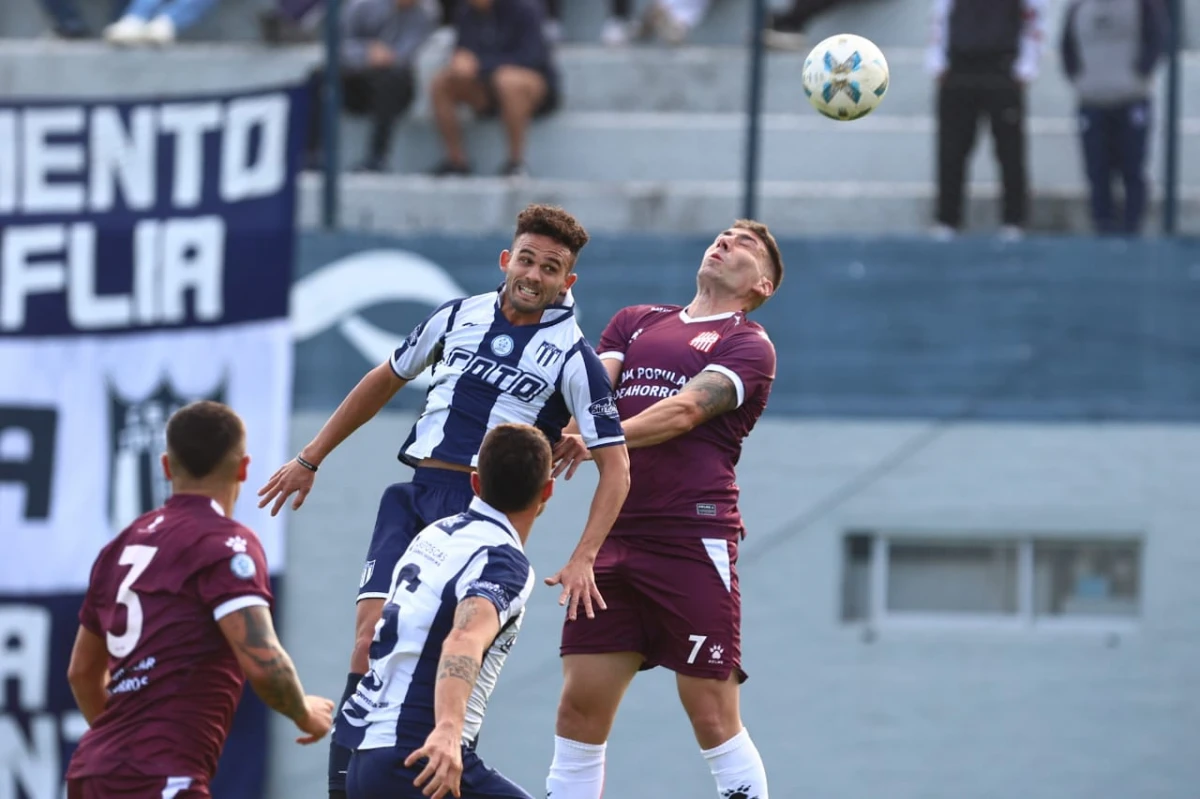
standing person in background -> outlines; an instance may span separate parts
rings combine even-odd
[[[542,0],[460,0],[455,25],[457,41],[450,63],[433,78],[431,93],[434,114],[447,157],[434,170],[435,176],[466,175],[472,170],[464,147],[457,111],[458,105],[467,105],[479,116],[500,115],[508,140],[508,159],[499,172],[505,176],[516,177],[528,174],[525,158],[526,133],[533,118],[551,112],[558,103],[558,73],[553,63],[550,44],[545,35]]]
[[[989,117],[1003,188],[1003,236],[1008,239],[1019,238],[1027,221],[1028,189],[1025,122],[1026,112],[1025,87],[1036,78],[1042,45],[1045,0],[933,0],[933,38],[927,54],[927,66],[938,83],[937,190],[936,235],[949,238],[962,227],[966,166],[974,146],[980,116]]]
[[[371,115],[371,125],[367,152],[355,171],[381,172],[386,170],[395,123],[409,108],[415,95],[415,57],[436,27],[435,12],[420,0],[347,0],[341,26],[342,60],[339,68],[344,109],[352,113]],[[310,79],[313,101],[310,106],[310,118],[307,165],[316,168],[320,162],[323,106],[320,100],[326,66],[315,71]]]
[[[1145,167],[1151,118],[1152,76],[1165,48],[1168,14],[1162,0],[1074,0],[1067,8],[1061,42],[1062,66],[1078,97],[1081,140],[1087,178],[1090,185],[1091,215],[1096,232],[1135,235],[1140,231],[1147,198]],[[1118,222],[1112,195],[1113,173],[1120,173],[1124,192],[1124,211]]]

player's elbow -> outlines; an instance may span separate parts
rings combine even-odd
[[[495,638],[494,634],[490,635],[481,627],[463,629],[452,629],[443,642],[442,652],[443,656],[451,655],[462,656],[467,656],[480,663],[484,653],[491,641]]]
[[[684,434],[699,426],[706,420],[706,411],[699,401],[685,394],[681,394],[676,396],[680,400],[670,419],[669,423],[676,434]]]

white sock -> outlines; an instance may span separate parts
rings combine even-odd
[[[768,799],[767,781],[764,766],[759,753],[745,728],[741,732],[726,742],[712,749],[702,751],[716,782],[718,795],[722,799]]]
[[[603,790],[606,744],[587,744],[555,736],[554,756],[546,782],[546,799],[600,799]]]

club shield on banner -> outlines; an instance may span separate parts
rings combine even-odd
[[[139,514],[162,503],[170,492],[158,462],[165,447],[165,423],[174,410],[193,399],[212,398],[229,404],[246,420],[251,467],[235,516],[261,536],[277,586],[284,556],[282,519],[257,509],[253,492],[286,455],[294,353],[288,313],[295,233],[295,180],[302,144],[307,95],[299,85],[238,93],[139,100],[31,100],[0,103],[0,458],[0,643],[0,681],[5,687],[0,725],[0,798],[60,799],[66,762],[86,727],[64,678],[91,566],[101,547]],[[247,690],[212,788],[215,796],[249,799],[263,795],[267,758],[267,709]]]

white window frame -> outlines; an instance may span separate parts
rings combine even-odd
[[[869,580],[867,617],[849,623],[886,629],[928,631],[947,630],[978,630],[1004,632],[1042,631],[1072,633],[1129,633],[1137,630],[1141,624],[1145,594],[1145,537],[1141,535],[1123,535],[1119,537],[1109,534],[1086,536],[1009,534],[991,535],[985,537],[932,532],[912,532],[898,533],[859,527],[844,534],[869,537],[870,546],[868,566]],[[993,614],[911,611],[896,611],[887,609],[889,558],[892,541],[903,543],[918,542],[958,545],[988,542],[1015,546],[1017,555],[1017,612],[1010,614]],[[1138,614],[1134,616],[1054,617],[1034,613],[1035,546],[1039,543],[1089,544],[1108,540],[1117,543],[1136,542],[1139,547]]]

